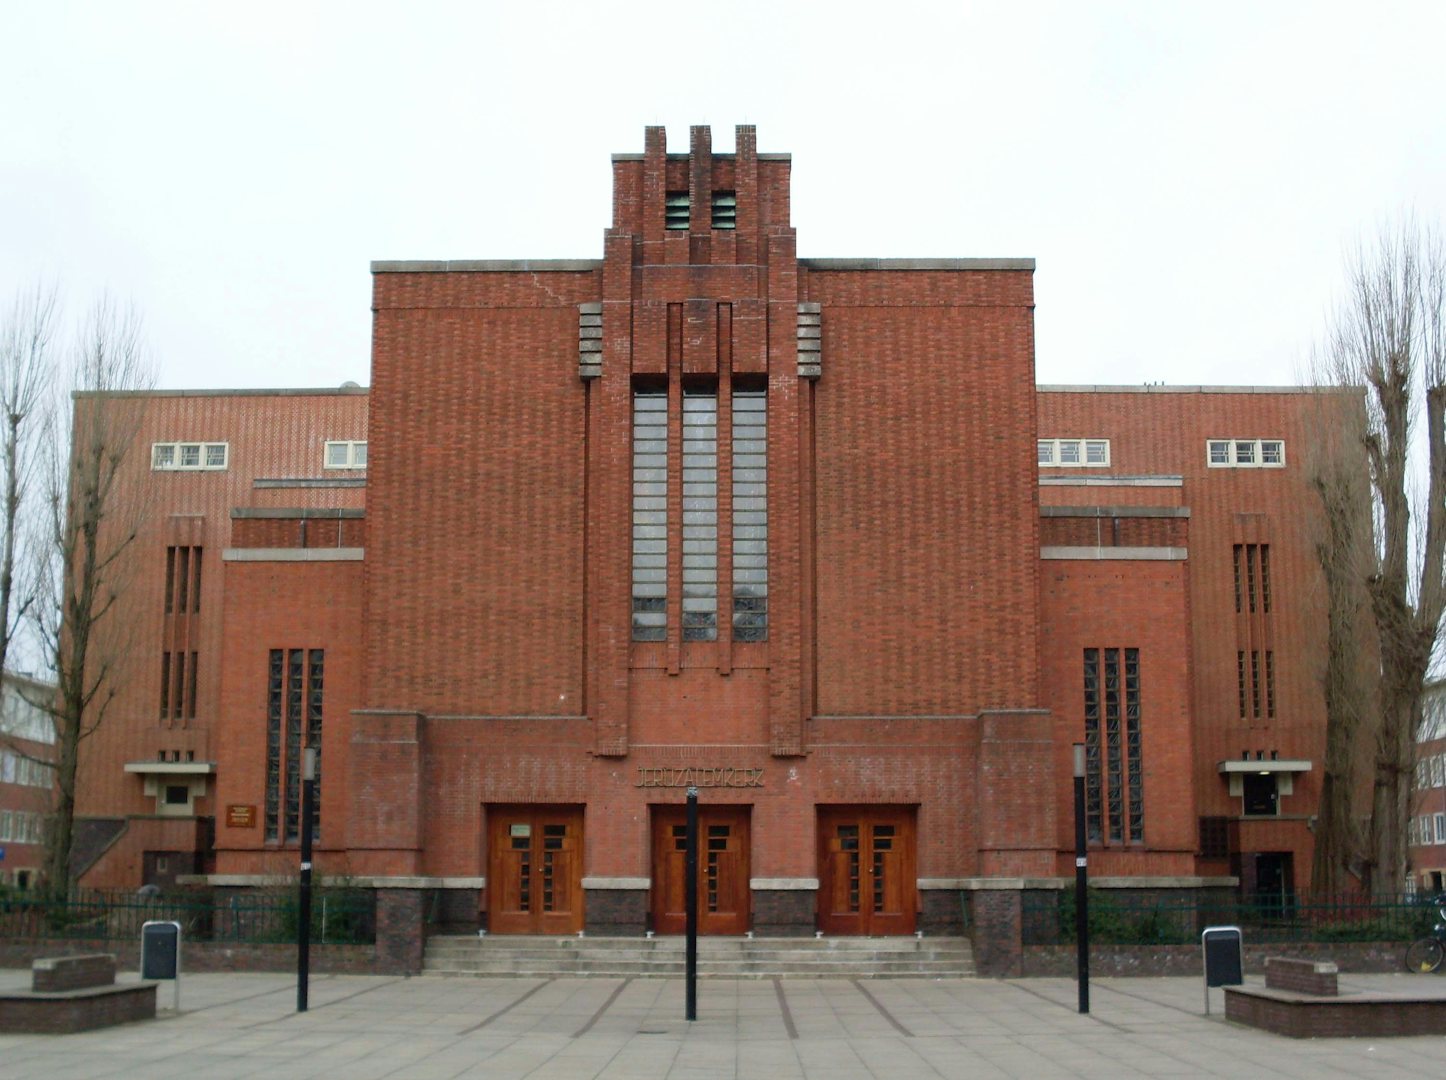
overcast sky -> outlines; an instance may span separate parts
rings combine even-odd
[[[1040,382],[1288,383],[1295,380],[1339,283],[1343,250],[1404,207],[1425,219],[1446,220],[1446,4],[797,2],[733,3],[307,3],[151,3],[0,0],[0,299],[39,279],[58,283],[72,311],[106,288],[141,309],[165,387],[325,386],[368,379],[371,259],[599,257],[610,214],[610,153],[642,151],[644,125],[666,123],[672,150],[686,151],[689,124],[712,124],[715,149],[731,150],[735,123],[755,123],[760,151],[793,153],[794,218],[801,256],[1025,256],[1037,259],[1037,372]]]

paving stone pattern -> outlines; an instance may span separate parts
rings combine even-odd
[[[700,985],[698,1022],[683,1021],[683,981],[651,979],[471,979],[334,975],[312,980],[309,1013],[295,1014],[295,981],[279,974],[199,974],[182,982],[182,1013],[104,1031],[68,1036],[0,1036],[0,1078],[265,1077],[428,1078],[670,1080],[809,1078],[813,1080],[1029,1077],[1413,1077],[1439,1075],[1446,1043],[1442,1038],[1292,1040],[1226,1023],[1219,990],[1206,1018],[1199,978],[1099,979],[1092,984],[1092,1016],[1075,1013],[1076,988],[1071,980],[708,980]],[[1342,994],[1369,988],[1446,993],[1446,977],[1343,976]],[[25,971],[0,971],[0,987],[29,981]]]

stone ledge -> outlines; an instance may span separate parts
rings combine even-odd
[[[1181,547],[1101,547],[1041,546],[1039,557],[1043,560],[1072,561],[1187,561],[1189,549]]]
[[[225,548],[222,552],[223,562],[317,562],[362,561],[364,557],[364,548],[338,547],[333,548]]]

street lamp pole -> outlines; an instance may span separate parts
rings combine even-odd
[[[697,786],[689,786],[686,792],[685,891],[686,973],[686,1021],[696,1021],[697,943],[698,917],[698,851],[699,847],[698,790]]]
[[[317,751],[309,746],[302,750],[302,783],[300,817],[301,845],[300,858],[298,928],[298,959],[297,1012],[306,1012],[308,1007],[310,931],[312,895],[313,809]]]
[[[1075,878],[1078,1005],[1078,1013],[1089,1014],[1089,951],[1085,795],[1086,752],[1084,743],[1074,743],[1073,748],[1074,818],[1075,832]]]

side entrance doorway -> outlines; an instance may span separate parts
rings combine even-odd
[[[698,892],[699,934],[741,935],[750,928],[750,893],[749,808],[745,806],[699,806]],[[681,934],[686,932],[685,890],[686,834],[686,807],[671,805],[652,807],[652,866],[651,909],[653,930],[660,934]]]
[[[820,878],[818,923],[821,930],[831,934],[876,936],[912,934],[915,930],[917,902],[914,807],[866,806],[819,807],[818,832]]]
[[[573,934],[583,928],[582,851],[583,810],[579,806],[487,806],[488,835],[487,886],[488,929],[500,934]]]

